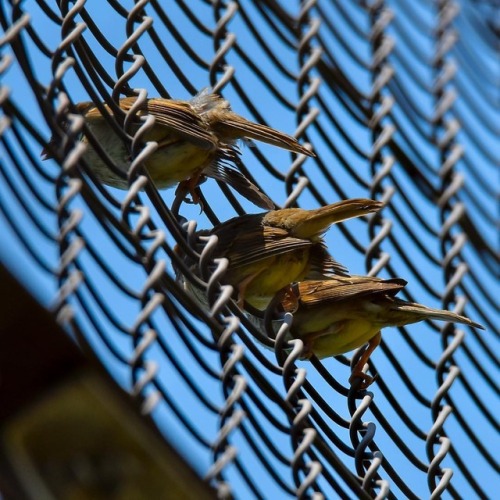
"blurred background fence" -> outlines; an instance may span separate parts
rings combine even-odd
[[[0,260],[20,278],[85,350],[95,353],[117,381],[142,403],[143,412],[152,415],[160,429],[221,496],[232,494],[237,498],[338,497],[345,498],[494,497],[498,487],[498,302],[497,217],[500,105],[499,6],[494,0],[248,1],[16,1],[0,3],[0,109]],[[484,332],[426,322],[403,329],[386,329],[382,345],[370,360],[370,373],[379,375],[368,391],[356,392],[348,384],[350,355],[323,360],[300,361],[295,353],[258,342],[260,335],[219,286],[220,273],[203,260],[200,265],[208,290],[210,312],[193,302],[176,282],[172,264],[175,243],[189,250],[194,229],[207,228],[236,215],[260,210],[211,178],[201,186],[205,209],[182,202],[173,213],[174,190],[159,192],[144,178],[140,160],[150,154],[137,137],[124,134],[138,166],[130,172],[128,192],[102,186],[81,160],[83,122],[73,105],[80,101],[110,102],[128,94],[187,99],[206,86],[222,94],[241,115],[287,132],[312,146],[318,157],[306,159],[265,145],[242,146],[241,168],[279,206],[311,208],[351,197],[371,197],[387,203],[380,215],[343,224],[329,231],[326,241],[334,256],[354,273],[408,279],[405,298],[463,313],[487,326]],[[54,160],[41,162],[40,152],[52,135],[60,137]]]

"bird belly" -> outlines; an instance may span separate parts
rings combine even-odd
[[[148,134],[144,140],[157,140],[159,147],[149,157],[145,159],[144,164],[158,189],[168,188],[199,173],[204,168],[215,158],[214,150],[203,149],[173,134],[162,137],[153,137]],[[118,168],[126,174],[129,170],[131,162],[130,153],[127,146],[114,132],[103,119],[97,123],[87,124]],[[112,171],[84,137],[83,142],[88,143],[84,158],[99,180],[105,184],[120,189],[128,189],[128,183],[126,178],[121,178]]]
[[[150,158],[146,160],[145,164],[157,188],[160,189],[170,187],[180,182],[188,179],[198,174],[214,160],[215,156],[214,152],[206,149],[202,149],[184,140],[180,140],[166,145],[161,146]]]
[[[298,253],[275,256],[259,261],[254,267],[258,269],[258,273],[252,281],[248,284],[245,295],[246,300],[253,306],[259,309],[264,309],[277,292],[281,290],[295,281],[299,280],[307,265],[308,252],[302,251]]]
[[[102,119],[102,123],[87,124],[117,168],[126,174],[130,165],[130,155],[126,146],[123,142]],[[128,183],[126,178],[122,178],[111,170],[101,156],[90,144],[85,136],[82,141],[87,147],[84,153],[83,158],[101,183],[120,189],[128,189]]]
[[[302,339],[309,344],[311,350],[320,359],[346,353],[363,345],[376,335],[380,330],[380,325],[368,319],[362,318],[347,319],[339,317],[338,319],[332,318],[330,313],[323,310],[317,312],[309,311],[303,315],[303,318],[299,316],[297,324],[292,323],[291,331],[294,336]]]

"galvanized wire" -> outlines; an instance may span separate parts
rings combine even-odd
[[[498,466],[494,437],[498,434],[496,369],[498,270],[495,208],[500,114],[498,53],[500,29],[494,17],[494,2],[465,0],[340,2],[328,0],[286,2],[233,0],[102,2],[26,2],[0,3],[1,36],[0,86],[0,221],[6,242],[0,255],[7,263],[37,274],[38,294],[83,348],[92,350],[140,403],[222,497],[391,498],[494,496]],[[405,278],[410,282],[403,295],[408,299],[464,313],[487,326],[485,333],[427,322],[384,334],[382,346],[370,359],[369,370],[378,377],[367,392],[348,385],[350,354],[327,360],[301,361],[302,341],[286,341],[291,318],[287,319],[273,341],[242,314],[232,299],[232,288],[222,284],[227,261],[213,258],[213,239],[199,246],[194,232],[255,208],[223,184],[210,180],[200,186],[203,214],[170,191],[157,192],[142,164],[157,146],[140,140],[153,123],[145,119],[134,133],[134,111],[122,113],[116,104],[122,96],[189,98],[206,85],[225,96],[242,115],[293,134],[318,154],[313,160],[257,144],[243,148],[238,167],[280,206],[314,207],[349,197],[367,196],[387,204],[376,216],[343,224],[326,235],[330,251],[354,273]],[[129,146],[132,162],[127,178],[130,190],[124,192],[101,185],[83,158],[82,132],[105,159],[107,150],[89,132],[74,103],[85,100],[108,104],[115,115],[108,123]],[[175,277],[174,267],[181,270],[189,284],[206,294],[206,307],[187,292]],[[199,272],[195,276],[173,249],[176,244],[195,261]],[[40,162],[39,154],[51,136],[57,138],[50,161]]]

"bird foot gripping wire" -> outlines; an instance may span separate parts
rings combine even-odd
[[[357,361],[353,357],[353,364],[351,370],[351,375],[349,379],[351,386],[360,390],[364,390],[373,383],[377,376],[373,377],[363,372],[363,368],[371,355],[381,342],[381,332],[378,332],[368,343]]]
[[[352,371],[349,378],[349,382],[352,388],[356,390],[365,390],[377,379],[378,375],[372,376],[369,375],[364,372],[360,371]]]
[[[295,313],[298,309],[299,305],[300,293],[297,282],[293,282],[277,292],[273,301],[278,304],[281,304],[285,312],[291,313]]]
[[[180,197],[183,201],[189,204],[199,204],[203,212],[203,204],[199,194],[196,191],[200,183],[204,182],[206,179],[201,176],[201,173],[186,180],[180,182],[177,187],[175,193],[176,197]],[[189,200],[188,195],[192,196]]]

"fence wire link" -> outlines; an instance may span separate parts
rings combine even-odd
[[[494,454],[499,427],[495,412],[498,328],[497,186],[498,140],[500,118],[498,53],[500,28],[494,19],[495,2],[471,0],[408,1],[262,0],[207,0],[160,2],[10,1],[0,3],[0,215],[0,226],[5,238],[0,258],[35,275],[46,304],[85,350],[90,348],[188,458],[221,498],[446,498],[494,496],[494,480],[500,468]],[[318,156],[311,159],[260,145],[242,145],[238,168],[280,206],[311,208],[349,197],[370,197],[386,203],[381,213],[332,228],[326,238],[330,251],[355,274],[406,278],[405,298],[465,314],[487,326],[485,333],[427,322],[388,332],[365,368],[378,377],[368,391],[347,383],[351,354],[325,360],[302,361],[303,342],[287,338],[293,315],[275,332],[268,312],[260,329],[235,306],[232,287],[222,284],[228,261],[214,258],[214,238],[198,238],[195,232],[256,209],[221,183],[210,179],[198,188],[204,213],[172,191],[157,192],[143,166],[159,145],[141,140],[155,124],[151,117],[138,119],[136,106],[124,113],[117,104],[123,96],[189,98],[207,85],[230,100],[237,113],[293,134]],[[89,100],[99,105],[113,130],[129,147],[132,168],[124,175],[89,130],[74,104]],[[102,186],[83,157],[83,132],[109,167],[129,183],[127,192]],[[179,256],[176,244],[196,266],[196,274]],[[41,162],[40,151],[47,145],[53,160]]]

